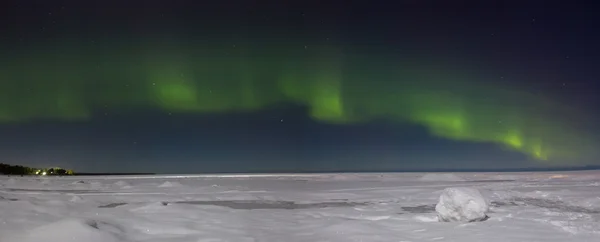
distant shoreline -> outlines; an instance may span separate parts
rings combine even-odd
[[[247,172],[242,171],[232,172],[208,172],[186,173],[186,174],[209,175],[216,175],[253,174],[321,174],[344,173],[465,173],[488,172],[556,172],[579,171],[587,171],[600,170],[600,166],[587,166],[585,167],[568,167],[546,168],[545,169],[539,168],[529,168],[485,169],[425,169],[403,170],[393,170],[395,171],[385,170],[355,171],[351,170],[327,171],[284,171],[280,170]],[[127,176],[136,175],[173,175],[184,174],[182,173],[74,173],[73,176],[110,176],[129,175]]]
[[[159,175],[156,173],[75,173],[71,176],[114,176],[123,176],[140,175]]]

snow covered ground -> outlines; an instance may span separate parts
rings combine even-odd
[[[600,171],[581,172],[523,173],[461,173],[447,174],[399,173],[266,175],[160,176],[61,177],[0,177],[0,241],[20,242],[39,241],[49,242],[174,241],[233,241],[237,242],[254,241],[482,241],[490,242],[531,241],[600,241]],[[449,187],[476,187],[490,203],[489,220],[474,223],[438,222],[435,207],[443,190]]]

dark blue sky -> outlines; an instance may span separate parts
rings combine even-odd
[[[2,153],[7,159],[32,165],[47,166],[58,165],[88,171],[131,172],[166,172],[170,173],[193,172],[293,171],[388,170],[417,169],[506,168],[521,167],[529,163],[524,155],[509,152],[490,144],[459,142],[431,137],[423,127],[411,125],[400,125],[384,121],[345,126],[319,123],[307,118],[305,109],[298,107],[288,107],[251,114],[202,115],[167,115],[151,113],[130,113],[110,118],[98,118],[91,122],[79,123],[47,122],[4,127],[0,131],[13,139],[2,139]]]
[[[384,117],[344,124],[325,122],[311,117],[309,108],[302,105],[286,103],[245,112],[177,112],[146,105],[135,106],[144,96],[134,89],[111,92],[114,82],[105,78],[115,73],[125,80],[129,78],[118,69],[101,70],[103,64],[129,66],[136,49],[150,49],[154,56],[173,52],[171,48],[196,53],[201,49],[212,54],[232,46],[257,56],[277,56],[277,51],[295,46],[302,51],[322,42],[337,48],[340,59],[353,58],[378,67],[360,72],[363,82],[351,82],[355,90],[371,85],[371,79],[380,79],[377,69],[393,70],[392,62],[423,63],[433,71],[448,69],[480,77],[469,81],[477,86],[479,96],[489,95],[479,89],[508,89],[546,98],[569,108],[577,116],[567,117],[557,111],[556,119],[565,119],[568,127],[598,139],[597,119],[600,102],[597,95],[600,57],[597,7],[590,1],[455,1],[328,1],[324,4],[317,1],[219,1],[206,4],[201,1],[48,1],[10,1],[3,3],[0,40],[4,44],[1,71],[5,72],[2,95],[41,87],[51,90],[57,78],[35,76],[38,80],[22,85],[13,77],[37,72],[26,63],[41,52],[56,51],[57,55],[77,56],[99,68],[93,75],[77,76],[79,65],[64,67],[71,70],[69,77],[85,79],[85,94],[78,94],[93,113],[84,120],[53,119],[41,114],[43,110],[30,113],[32,102],[27,102],[29,119],[0,123],[0,162],[37,166],[61,166],[87,172],[161,172],[174,173],[221,172],[311,171],[437,169],[483,169],[600,164],[596,156],[586,156],[586,161],[577,163],[564,158],[552,164],[533,160],[525,154],[485,140],[454,140],[435,135],[425,126],[412,122],[398,122]],[[106,105],[90,101],[85,96],[111,97],[121,98]],[[510,100],[512,95],[490,95],[488,102],[495,103]],[[397,84],[380,81],[378,85],[389,86],[392,93]],[[182,66],[197,60],[177,61]],[[343,68],[360,69],[358,65],[347,65]],[[4,103],[17,102],[12,98],[4,98]],[[446,81],[444,85],[453,86],[453,81]],[[121,96],[134,97],[126,102]],[[148,43],[146,47],[131,43]],[[267,74],[261,73],[261,78],[270,78]],[[491,115],[494,110],[482,113]],[[182,43],[183,47],[171,43]]]

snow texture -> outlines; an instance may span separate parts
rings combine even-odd
[[[3,242],[7,242],[12,241],[17,242],[83,242],[81,241],[90,242],[116,242],[120,241],[116,236],[107,231],[103,231],[102,229],[105,225],[100,222],[91,220],[71,219],[65,219],[67,220],[62,220],[38,227],[26,232],[21,235],[17,235],[12,238],[1,240]]]
[[[167,181],[165,182],[158,186],[158,187],[162,188],[177,187],[181,187],[182,185],[180,183],[176,182]]]
[[[429,173],[431,174],[426,174],[422,176],[419,180],[422,181],[464,181],[466,180],[454,174],[448,173]]]
[[[488,217],[486,213],[489,211],[489,206],[486,200],[477,189],[473,188],[459,187],[453,188],[446,188],[442,193],[435,209],[437,211],[439,220],[443,222],[473,222],[486,220]]]
[[[133,242],[266,241],[302,242],[307,241],[351,242],[424,241],[496,242],[517,241],[563,242],[600,241],[600,171],[580,172],[462,173],[389,173],[271,174],[183,175],[138,176],[12,177],[0,176],[0,242],[116,242]],[[467,204],[458,217],[481,218],[481,211],[487,210],[482,206],[468,205],[467,200],[481,201],[481,194],[489,201],[489,217],[485,222],[467,223],[440,223],[436,203],[443,199],[444,208]]]

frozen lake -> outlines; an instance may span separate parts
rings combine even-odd
[[[95,242],[128,241],[185,242],[216,241],[408,241],[600,241],[600,171],[579,172],[515,173],[368,173],[355,174],[213,175],[76,177],[0,177],[0,241],[23,242],[33,241],[58,242],[90,241]],[[449,187],[475,187],[490,201],[491,209],[488,220],[474,223],[456,223],[438,222],[435,207],[442,190]]]

